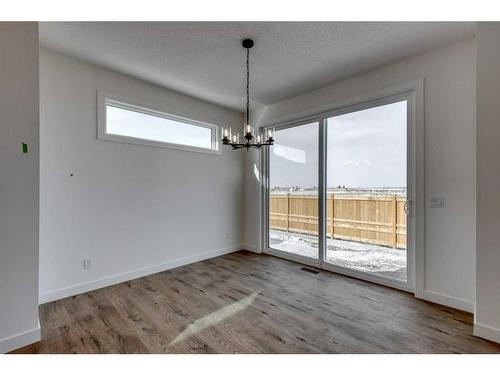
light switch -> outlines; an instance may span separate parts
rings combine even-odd
[[[431,205],[430,203],[431,208],[444,208],[444,197],[442,196],[438,196],[434,197],[431,197]]]

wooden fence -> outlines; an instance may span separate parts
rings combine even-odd
[[[395,248],[406,248],[406,215],[404,209],[406,199],[395,195],[383,196],[327,195],[327,237],[343,239],[388,246]],[[288,194],[284,195],[270,195],[270,228],[291,232],[318,235],[318,196],[313,196]]]

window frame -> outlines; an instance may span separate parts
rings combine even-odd
[[[97,139],[100,140],[154,147],[165,148],[177,150],[195,152],[216,155],[221,155],[221,150],[219,138],[219,127],[220,126],[171,114],[141,104],[133,103],[130,100],[111,95],[102,91],[97,91]],[[147,115],[174,121],[188,125],[196,126],[211,129],[211,149],[206,148],[181,144],[177,143],[151,140],[130,136],[126,136],[109,133],[107,131],[107,106],[110,106]]]

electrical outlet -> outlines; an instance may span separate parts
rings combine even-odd
[[[92,265],[91,263],[91,259],[84,259],[83,262],[83,269],[86,270],[90,269]]]
[[[226,232],[226,240],[230,240],[230,233],[228,232]]]

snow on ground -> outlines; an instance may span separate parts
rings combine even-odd
[[[406,280],[406,251],[403,249],[397,249],[376,245],[344,240],[327,238],[327,260],[329,263],[348,268],[402,280]],[[274,230],[270,230],[270,247],[287,252],[313,258],[318,258],[318,238],[315,236]]]

